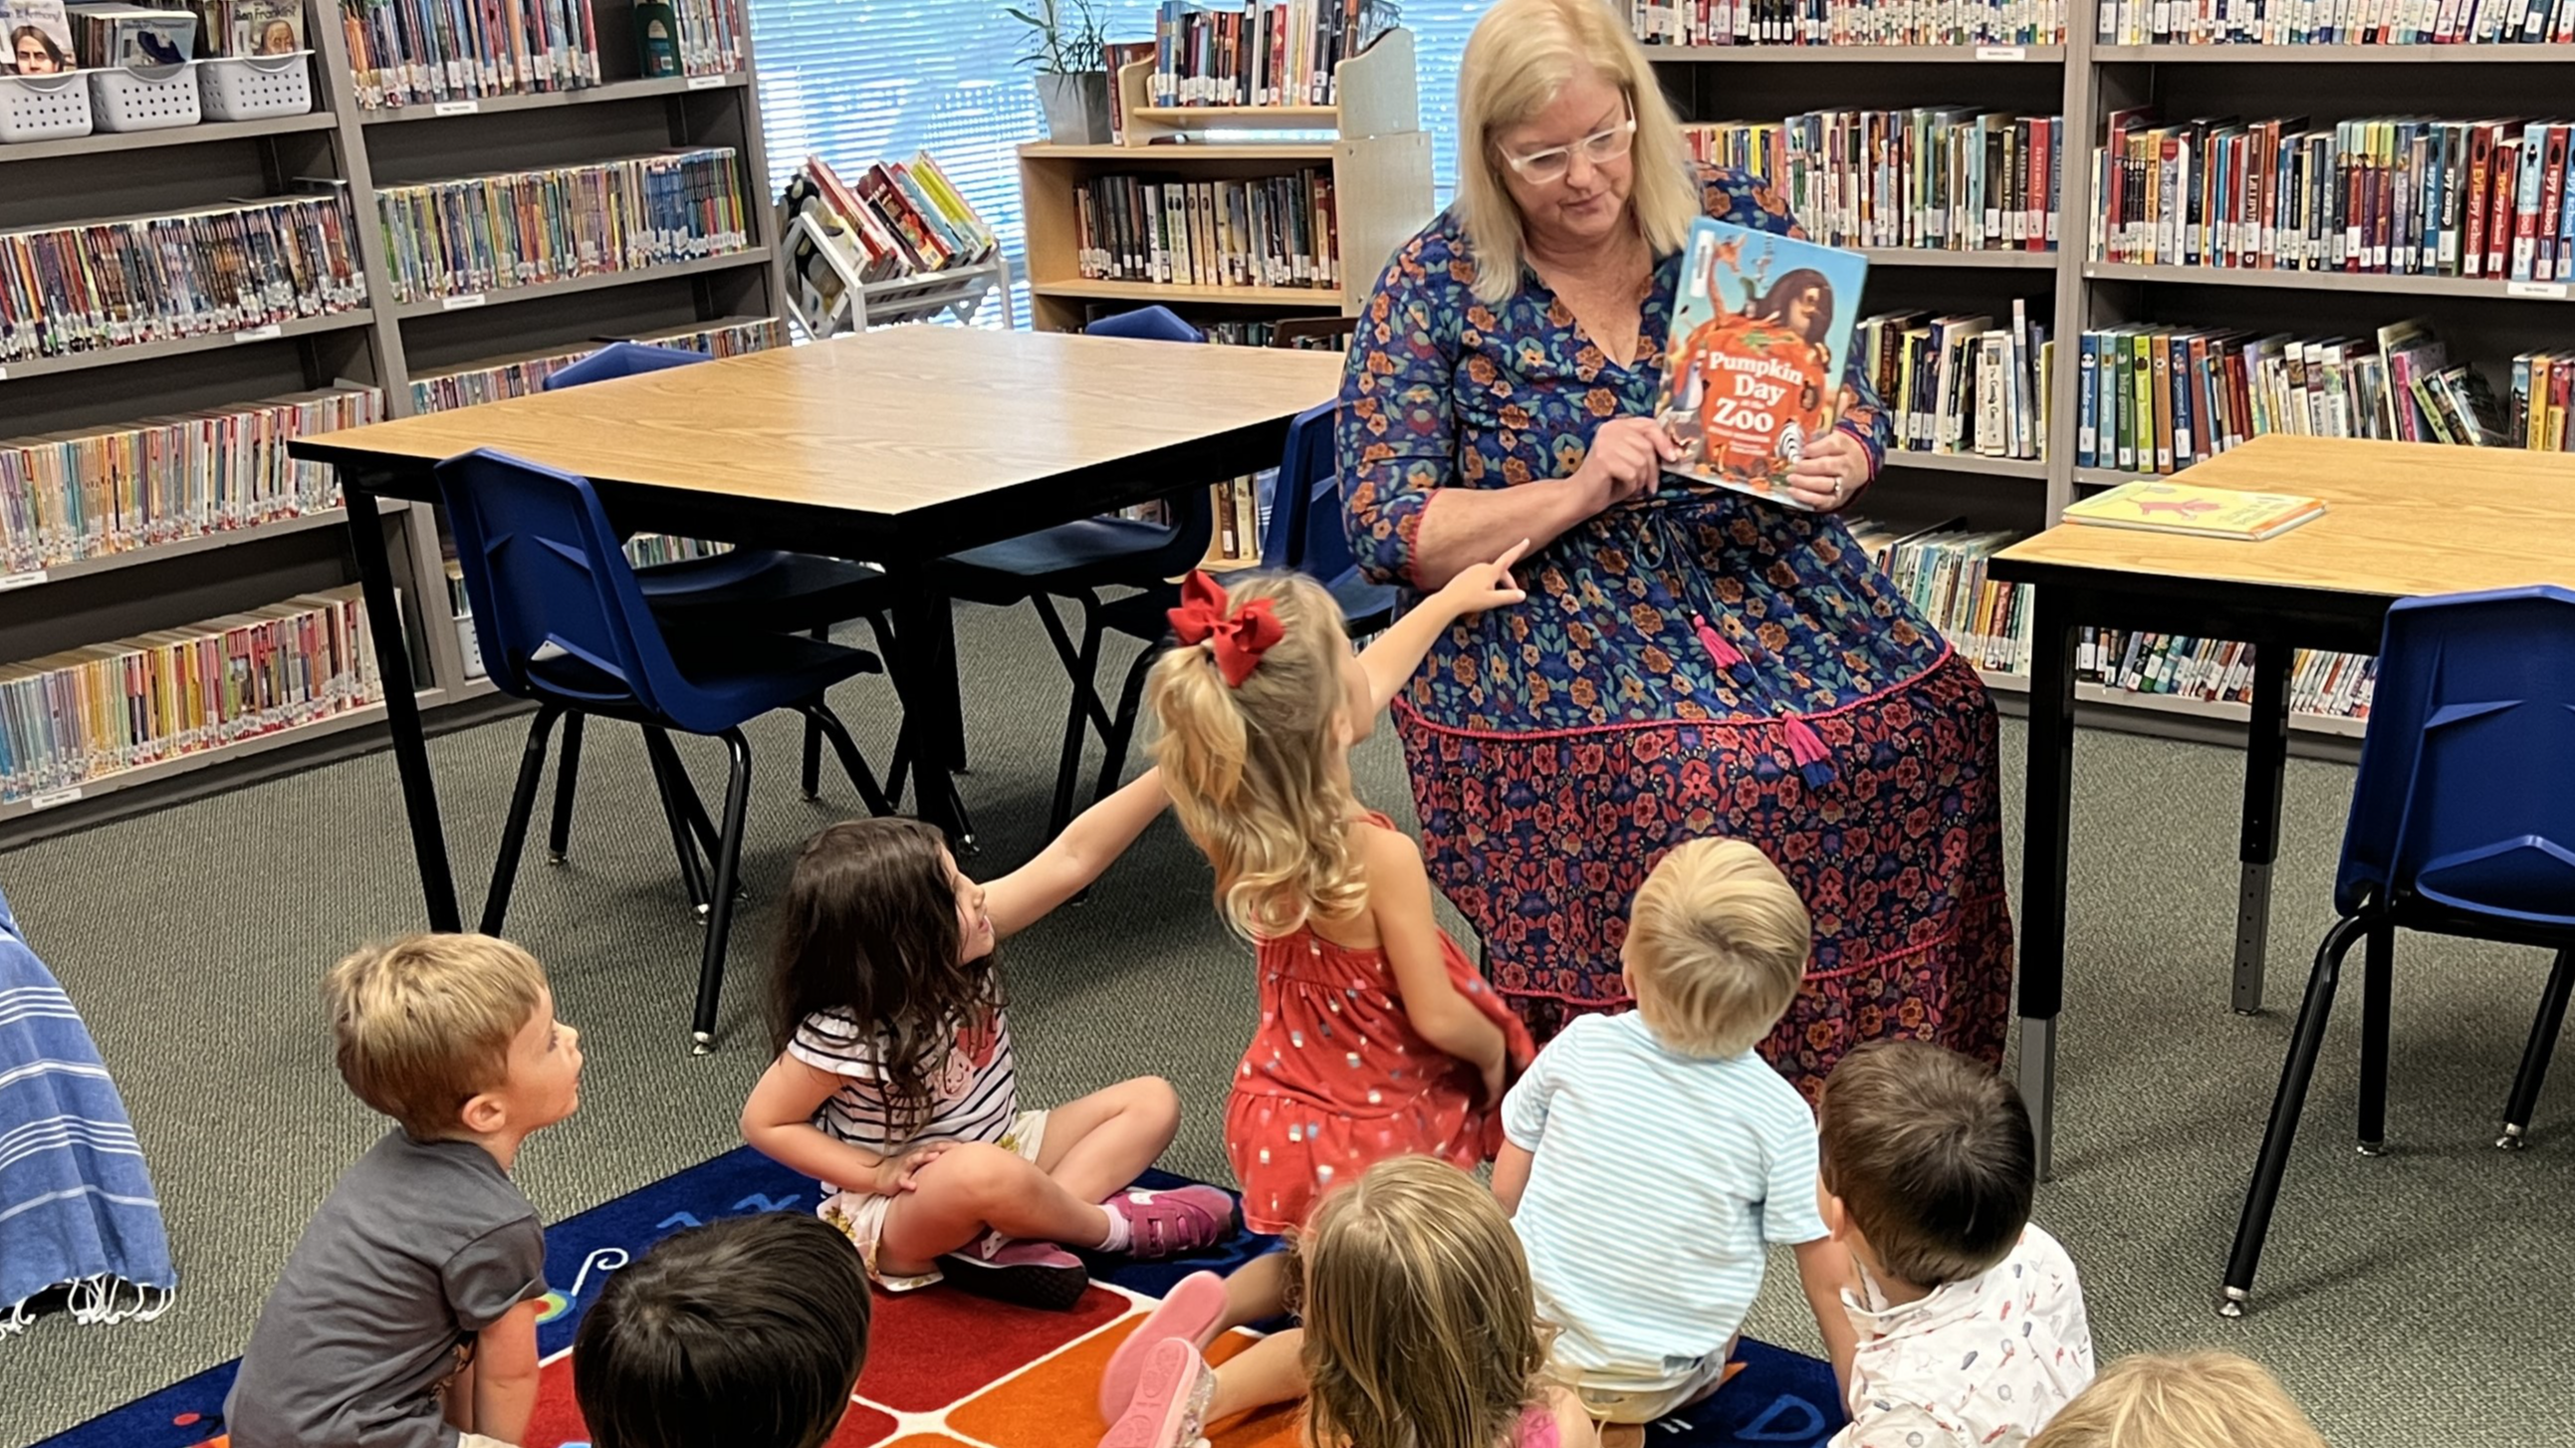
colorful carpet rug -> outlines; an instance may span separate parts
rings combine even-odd
[[[1158,1264],[1095,1258],[1094,1285],[1069,1313],[1047,1313],[992,1304],[942,1288],[877,1299],[870,1358],[833,1445],[1087,1445],[1105,1432],[1094,1407],[1095,1385],[1110,1353],[1172,1281],[1202,1267],[1224,1272],[1268,1247],[1269,1239],[1241,1235],[1216,1253]],[[669,1232],[727,1215],[814,1209],[815,1185],[745,1147],[558,1223],[547,1233],[550,1293],[538,1333],[545,1366],[528,1445],[586,1445],[588,1441],[573,1395],[570,1350],[580,1315],[610,1275]],[[1740,1346],[1741,1367],[1717,1395],[1648,1431],[1648,1445],[1817,1445],[1845,1421],[1828,1366],[1818,1360],[1748,1340]],[[188,1446],[223,1443],[222,1405],[238,1366],[228,1362],[91,1420],[46,1443],[51,1445]],[[1230,1424],[1219,1446],[1295,1444],[1294,1414],[1282,1411]],[[1220,1362],[1253,1340],[1235,1333],[1210,1348]],[[1145,1185],[1172,1186],[1181,1180],[1148,1173]]]

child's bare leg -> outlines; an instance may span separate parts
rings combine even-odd
[[[1275,1251],[1253,1259],[1225,1280],[1225,1307],[1217,1325],[1218,1331],[1253,1324],[1278,1316],[1285,1308],[1290,1254]]]
[[[1204,1419],[1210,1424],[1272,1405],[1303,1400],[1310,1386],[1302,1360],[1302,1328],[1292,1328],[1262,1339],[1215,1368],[1216,1386]]]
[[[934,1259],[968,1244],[988,1228],[1013,1237],[1091,1247],[1106,1239],[1108,1215],[1096,1202],[1078,1198],[1036,1164],[994,1144],[970,1143],[952,1148],[920,1169],[913,1191],[898,1195],[888,1209],[879,1241],[881,1271],[892,1275],[929,1272]]]
[[[1176,1134],[1181,1108],[1174,1089],[1160,1078],[1137,1077],[1050,1110],[1037,1165],[1070,1195],[1090,1204],[1099,1202],[1126,1187],[1158,1158]]]

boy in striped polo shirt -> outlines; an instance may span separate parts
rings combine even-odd
[[[1543,1319],[1560,1326],[1550,1365],[1605,1427],[1604,1443],[1641,1443],[1642,1426],[1707,1396],[1722,1381],[1737,1329],[1762,1285],[1767,1244],[1792,1244],[1805,1290],[1838,1372],[1849,1363],[1854,1332],[1839,1302],[1847,1268],[1817,1211],[1817,1132],[1806,1101],[1752,1049],[1770,1033],[1797,993],[1811,947],[1810,917],[1792,887],[1759,849],[1738,840],[1699,839],[1665,855],[1636,895],[1621,956],[1636,1011],[1574,1019],[1508,1093],[1493,1186],[1523,1239]]]

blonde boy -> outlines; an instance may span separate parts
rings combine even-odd
[[[2060,1410],[2029,1440],[2033,1449],[2125,1449],[2172,1445],[2174,1449],[2224,1449],[2228,1446],[2279,1446],[2283,1449],[2324,1449],[2324,1439],[2299,1406],[2264,1366],[2231,1352],[2205,1350],[2174,1354],[2140,1354],[2115,1361]]]
[[[233,1443],[263,1445],[519,1443],[533,1410],[538,1368],[534,1325],[545,1289],[543,1232],[534,1209],[507,1177],[521,1141],[576,1109],[581,1061],[577,1032],[557,1021],[541,967],[515,944],[480,935],[419,935],[355,952],[332,969],[324,986],[341,1074],[355,1095],[398,1123],[345,1173],[310,1223],[263,1308],[224,1411]]]
[[[1541,1318],[1560,1326],[1550,1364],[1598,1421],[1624,1426],[1647,1424],[1705,1396],[1721,1382],[1737,1328],[1762,1285],[1766,1244],[1794,1244],[1802,1282],[1837,1366],[1848,1361],[1850,1329],[1837,1300],[1844,1276],[1815,1203],[1816,1131],[1806,1102],[1755,1050],[1795,998],[1811,948],[1811,924],[1801,901],[1775,866],[1749,843],[1713,839],[1690,842],[1664,856],[1636,895],[1621,958],[1634,1013],[1579,1017],[1552,1041],[1507,1096],[1493,1188],[1514,1220],[1529,1258]]]

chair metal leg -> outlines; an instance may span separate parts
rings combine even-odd
[[[689,789],[676,754],[665,731],[650,726],[644,728],[646,749],[694,920],[705,922],[709,899],[697,841],[680,800],[680,792]]]
[[[809,734],[828,738],[842,766],[872,815],[882,816],[894,812],[890,800],[880,789],[875,777],[841,721],[819,698],[798,708],[806,717]]]
[[[668,777],[676,801],[701,850],[711,861],[718,847],[719,836],[674,746],[670,744],[667,732],[655,731],[661,737]]]
[[[1095,684],[1102,632],[1096,599],[1086,593],[1080,600],[1083,610],[1083,639],[1077,650],[1049,600],[1043,594],[1032,598],[1071,681],[1071,696],[1055,789],[1051,805],[1047,839],[1053,840],[1070,822],[1087,727],[1097,724],[1106,735],[1109,724],[1108,712],[1098,699]]]
[[[534,800],[545,763],[546,748],[551,730],[563,711],[560,705],[542,703],[529,729],[479,929],[486,935],[500,936],[531,816]]]
[[[702,1055],[710,1051],[715,1027],[746,816],[752,763],[747,743],[739,730],[729,729],[720,734],[729,754],[729,772],[721,838],[716,854],[709,923],[704,943],[697,1000],[692,1026],[692,1053]]]
[[[803,741],[801,780],[803,798],[810,802],[818,799],[821,752],[821,731],[817,722],[809,715],[806,720]],[[829,632],[828,627],[818,627],[810,632],[814,640],[828,642]]]
[[[1122,688],[1118,705],[1107,732],[1105,757],[1095,792],[1095,802],[1105,798],[1119,787],[1140,710],[1141,695],[1152,666],[1164,651],[1158,643],[1147,647],[1133,661]]]
[[[2320,945],[2295,1030],[2231,1252],[2218,1312],[2227,1317],[2240,1317],[2245,1310],[2299,1118],[2325,1031],[2344,955],[2371,928],[2367,916],[2341,918]]]
[[[2526,1146],[2529,1121],[2537,1102],[2569,1004],[2571,981],[2571,961],[2576,955],[2563,947],[2557,954],[2509,1100],[2502,1134],[2495,1145],[2500,1149],[2516,1150]]]
[[[564,864],[567,858],[569,832],[573,813],[584,721],[584,716],[575,711],[564,719],[564,731],[558,759],[556,786],[548,838],[549,862],[558,865]]]
[[[2394,926],[2383,922],[2371,928],[2364,943],[2365,960],[2357,1149],[2364,1156],[2382,1156],[2384,1148],[2391,1000]]]

